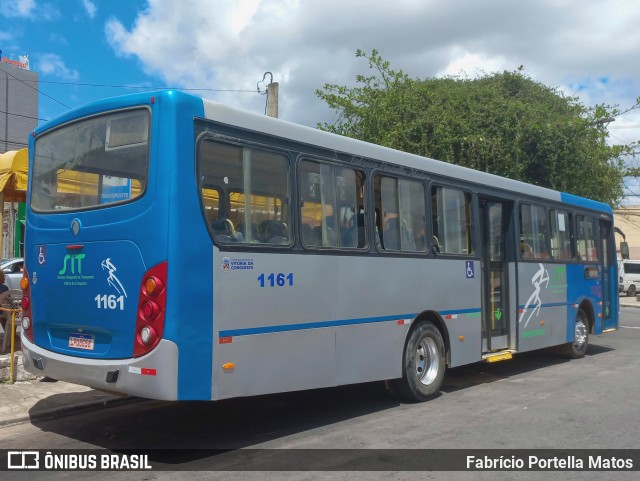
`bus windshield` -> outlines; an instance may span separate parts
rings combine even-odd
[[[31,194],[31,209],[40,212],[51,212],[95,208],[118,202],[125,202],[140,196],[145,190],[148,170],[150,113],[148,109],[132,109],[91,117],[58,128],[36,139]]]

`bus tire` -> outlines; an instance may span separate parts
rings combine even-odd
[[[422,322],[412,330],[406,343],[403,355],[403,377],[389,382],[390,391],[403,400],[410,402],[420,402],[425,401],[438,395],[443,381],[445,370],[445,348],[442,336],[437,327],[431,322]]]
[[[586,353],[589,341],[589,323],[588,318],[584,310],[580,308],[577,313],[575,325],[574,341],[567,345],[567,354],[570,358],[575,359],[583,357]]]
[[[629,296],[632,297],[636,295],[636,287],[635,285],[631,285],[628,289],[626,293],[628,297]]]

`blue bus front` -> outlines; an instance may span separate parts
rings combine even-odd
[[[161,131],[159,117],[175,120],[172,98],[168,95],[156,97],[143,95],[97,103],[79,110],[36,132],[30,148],[32,153],[25,249],[26,265],[25,296],[30,300],[24,315],[26,321],[22,339],[26,368],[37,374],[112,391],[160,399],[178,399],[178,341],[167,336],[168,261],[170,197],[167,189],[158,188],[172,175],[168,160],[172,154],[168,152],[159,153],[151,139]],[[165,145],[176,146],[171,139]],[[159,106],[164,101],[166,113]]]

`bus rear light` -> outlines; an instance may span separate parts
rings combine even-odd
[[[25,336],[32,342],[34,342],[34,338],[32,308],[30,300],[30,292],[29,275],[25,267],[23,272],[23,276],[20,282],[20,285],[23,292],[23,295],[21,303],[22,311],[22,330]]]
[[[164,287],[161,280],[154,276],[150,276],[145,279],[144,288],[148,296],[152,296],[157,294],[162,291],[163,287]]]
[[[159,312],[159,308],[156,303],[150,300],[145,300],[142,306],[142,314],[145,319],[149,320],[153,320]]]
[[[142,278],[139,291],[138,306],[134,339],[134,357],[139,357],[145,355],[157,346],[163,335],[166,307],[167,262],[165,261],[153,267],[146,272]]]
[[[155,332],[153,328],[149,326],[145,326],[141,329],[140,333],[141,341],[146,345],[152,344],[156,337]]]

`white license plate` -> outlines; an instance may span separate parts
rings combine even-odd
[[[78,334],[73,334],[75,335],[70,336],[68,342],[68,347],[73,348],[87,350],[94,350],[94,336]]]

